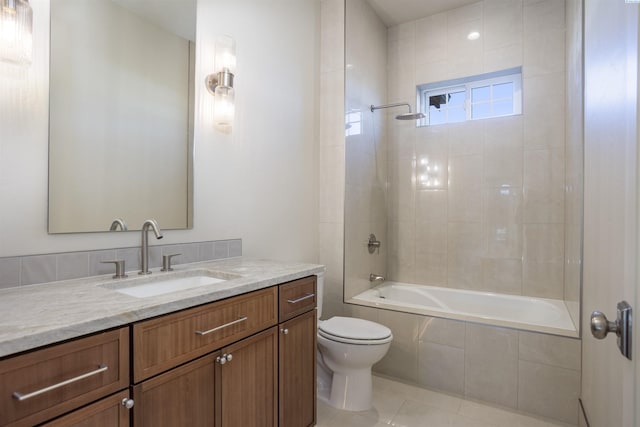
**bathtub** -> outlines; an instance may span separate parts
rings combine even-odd
[[[361,305],[425,315],[519,329],[573,337],[578,337],[578,333],[564,301],[558,300],[455,289],[423,285],[418,285],[387,281],[380,285],[357,295],[347,302]]]

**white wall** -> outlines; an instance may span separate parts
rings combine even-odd
[[[317,121],[319,57],[319,3],[315,0],[277,0],[266,2],[259,0],[199,0],[198,11],[196,82],[202,82],[212,68],[216,35],[229,34],[236,39],[238,63],[236,78],[236,119],[232,135],[216,133],[211,119],[212,99],[201,84],[196,87],[194,230],[166,232],[163,244],[242,237],[245,255],[280,259],[313,261],[317,260],[318,186],[317,178],[318,128]],[[47,206],[48,68],[49,0],[33,0],[31,4],[34,10],[34,59],[30,69],[19,71],[6,64],[0,64],[0,256],[9,256],[139,245],[139,233],[48,235],[46,230]]]

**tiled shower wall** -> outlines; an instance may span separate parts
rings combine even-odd
[[[391,328],[395,337],[388,355],[373,369],[378,373],[411,383],[505,406],[572,424],[576,424],[580,378],[580,341],[574,339],[409,314],[340,304],[333,297],[325,307],[323,319],[338,314],[346,314],[379,322]],[[547,160],[536,166],[541,169],[533,176],[548,185],[537,193],[531,187],[532,194],[557,209],[551,222],[541,222],[564,228],[564,198],[562,194],[556,199],[550,188],[563,192],[564,176],[557,187],[550,186],[554,155],[564,156],[564,146],[558,142],[549,143],[546,138],[564,138],[564,120],[558,129],[537,124],[531,134],[540,136],[545,143],[536,146],[530,138],[525,146],[525,119],[523,115],[510,124],[507,119],[488,120],[496,125],[495,129],[487,129],[488,125],[464,130],[444,128],[444,147],[435,143],[428,147],[448,158],[451,146],[453,157],[475,159],[482,158],[482,169],[462,168],[482,187],[485,179],[499,182],[503,176],[507,176],[514,170],[509,164],[503,165],[499,157],[491,163],[484,161],[484,149],[493,147],[498,154],[503,148],[509,154],[508,140],[503,146],[500,142],[501,134],[511,127],[519,127],[521,161],[515,163],[521,170],[521,211],[524,205],[525,173],[525,154]],[[528,7],[530,12],[537,10],[540,21],[545,21],[536,37],[547,38],[542,44],[556,43],[558,38],[565,39],[564,27],[557,31],[543,25],[557,25],[560,18],[564,23],[564,8],[560,17],[550,15],[558,12],[554,1],[511,1],[488,0],[481,3],[484,11],[496,8],[502,11],[489,18],[489,22],[503,18],[503,34],[512,31],[511,24],[525,28],[524,14]],[[326,242],[321,247],[322,261],[335,278],[326,283],[325,295],[334,295],[342,284],[339,278],[343,267],[342,250],[337,233],[320,237]],[[436,229],[428,227],[428,223],[445,224],[443,244],[449,245],[448,210],[437,210],[437,192],[423,192],[424,198],[417,194],[413,197],[414,215],[421,203],[432,203],[434,209],[424,210],[426,217],[419,227],[423,232]],[[321,202],[337,216],[342,208],[343,189],[337,184],[346,177],[344,171],[337,168],[323,172],[336,175],[320,181],[324,190]],[[404,131],[409,137],[397,139],[397,146],[389,148],[389,173],[400,172],[393,159],[401,158],[403,153],[413,153],[417,145],[417,133],[426,129],[401,128],[387,132],[392,140]],[[524,36],[516,34],[505,46],[492,49],[483,44],[482,58],[502,62],[498,70],[511,66],[504,58],[509,58],[509,52],[519,51],[522,59],[527,46],[533,44],[533,39],[526,41]],[[333,119],[322,121],[321,126],[335,126],[334,140],[325,142],[338,145],[345,140],[338,132],[343,132],[344,123],[340,121],[334,100],[324,98],[337,96],[344,100],[346,95],[337,89],[332,92],[322,91],[323,103],[322,114]],[[398,240],[411,235],[399,224],[404,213],[406,193],[389,191],[388,195],[391,206],[396,205],[389,210],[389,224],[396,223],[397,228],[388,227],[388,236],[393,239],[393,233],[403,232]],[[550,71],[546,74],[534,69],[538,76],[531,76],[529,90],[534,90],[531,82],[536,83],[535,90],[544,90],[545,83],[554,82],[562,88],[561,93],[556,93],[551,98],[558,97],[564,115],[564,71]],[[391,46],[394,42],[403,45],[405,54],[410,52],[409,46],[415,47],[415,26],[413,30],[413,44],[400,41],[409,37],[411,30],[401,26],[388,31],[389,58],[393,57]],[[389,76],[404,72],[396,81],[402,84],[405,77],[414,80],[418,67],[401,65],[388,68]],[[334,20],[345,17],[337,13],[323,14],[322,31],[344,28]],[[323,64],[327,57],[341,58],[342,52],[337,42],[329,37],[323,38],[333,40],[333,44],[323,44]],[[552,248],[556,250],[552,259],[562,269],[563,258],[564,230]],[[409,259],[425,259],[436,255],[427,248],[421,252],[414,248],[409,251]],[[323,11],[327,8],[337,11],[344,7],[344,0],[323,0]],[[564,63],[564,50],[561,57],[546,58],[545,66],[556,67],[558,62]],[[504,271],[495,267],[484,270],[499,278],[510,273],[508,268]],[[511,6],[522,15],[514,23],[506,22],[515,16],[508,14]],[[446,258],[441,258],[440,269],[448,276],[449,266]],[[347,277],[344,294],[347,298],[353,292]],[[487,165],[496,165],[493,175],[484,176]],[[413,103],[415,85],[404,96]],[[346,265],[360,258],[347,252]],[[452,11],[454,17],[469,16],[465,11]],[[361,236],[361,241],[352,247],[367,251]],[[506,244],[494,246],[492,250],[506,250],[510,247]],[[517,273],[524,275],[522,265],[515,262]],[[348,15],[348,20],[361,18],[367,14]],[[466,201],[459,197],[451,202],[462,204]],[[543,244],[540,248],[530,247],[543,252],[548,248]],[[564,175],[564,165],[555,172]],[[466,215],[460,209],[451,215]],[[345,271],[360,268],[345,265]],[[515,223],[524,232],[524,223]],[[525,105],[525,109],[535,112],[535,108]],[[576,84],[570,77],[568,87]],[[428,262],[422,274],[428,274]],[[510,283],[507,277],[497,281]],[[440,203],[449,204],[448,196]],[[389,97],[386,102],[401,100]],[[326,136],[334,130],[324,129]],[[579,147],[579,140],[574,140],[575,148]],[[530,16],[527,26],[534,25]],[[457,61],[461,61],[468,56],[468,52]],[[488,34],[489,41],[498,42]],[[347,206],[352,203],[347,194]],[[538,116],[544,115],[544,111],[537,111]],[[543,95],[531,94],[539,99]],[[538,182],[529,178],[525,182]],[[354,95],[347,93],[346,100]],[[464,252],[458,256],[464,257],[468,254]],[[340,81],[336,73],[334,81]],[[423,234],[421,238],[432,238]],[[409,186],[409,192],[416,191]],[[392,90],[390,81],[388,89]]]
[[[387,276],[386,263],[388,250],[387,215],[387,117],[398,110],[379,109],[372,113],[370,105],[379,106],[386,103],[387,62],[386,37],[386,27],[365,0],[348,0],[346,4],[346,14],[349,23],[346,27],[346,67],[345,104],[347,119],[345,149],[346,166],[345,207],[344,215],[345,227],[345,252],[347,261],[344,268],[345,282],[350,284],[345,289],[345,298],[348,299],[370,287],[369,274]],[[374,253],[370,254],[366,243],[371,232],[383,243]]]
[[[63,280],[73,279],[113,273],[116,268],[111,264],[105,264],[101,261],[120,260],[125,260],[125,267],[127,272],[140,271],[140,247],[134,248],[116,248],[107,250],[57,253],[17,257],[10,257],[0,258],[0,288],[4,288]],[[213,241],[155,246],[149,246],[149,268],[161,267],[163,255],[180,254],[171,260],[174,265],[236,257],[242,256],[242,239],[237,239],[229,240]]]
[[[389,139],[389,244],[388,273],[391,279],[404,282],[560,299],[564,299],[565,225],[565,2],[561,0],[485,0],[471,5],[396,26],[388,30],[389,69],[388,102],[408,101],[415,104],[417,84],[430,83],[522,66],[523,76],[523,115],[417,128],[414,123],[391,120]],[[416,185],[420,161],[425,158],[441,167],[445,184],[441,190],[425,190]],[[472,31],[479,31],[482,37],[471,42],[466,36]]]

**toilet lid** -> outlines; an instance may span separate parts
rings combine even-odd
[[[385,326],[369,321],[362,319],[342,317],[337,316],[320,323],[318,327],[321,333],[326,336],[327,335],[339,338],[368,341],[377,340],[383,340],[391,337],[391,330]]]

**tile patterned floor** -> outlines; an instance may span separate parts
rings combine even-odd
[[[386,426],[411,427],[555,427],[568,425],[531,417],[456,397],[416,387],[374,376],[373,409],[365,412],[352,412],[336,410],[320,400],[318,404],[318,427],[373,427]]]

